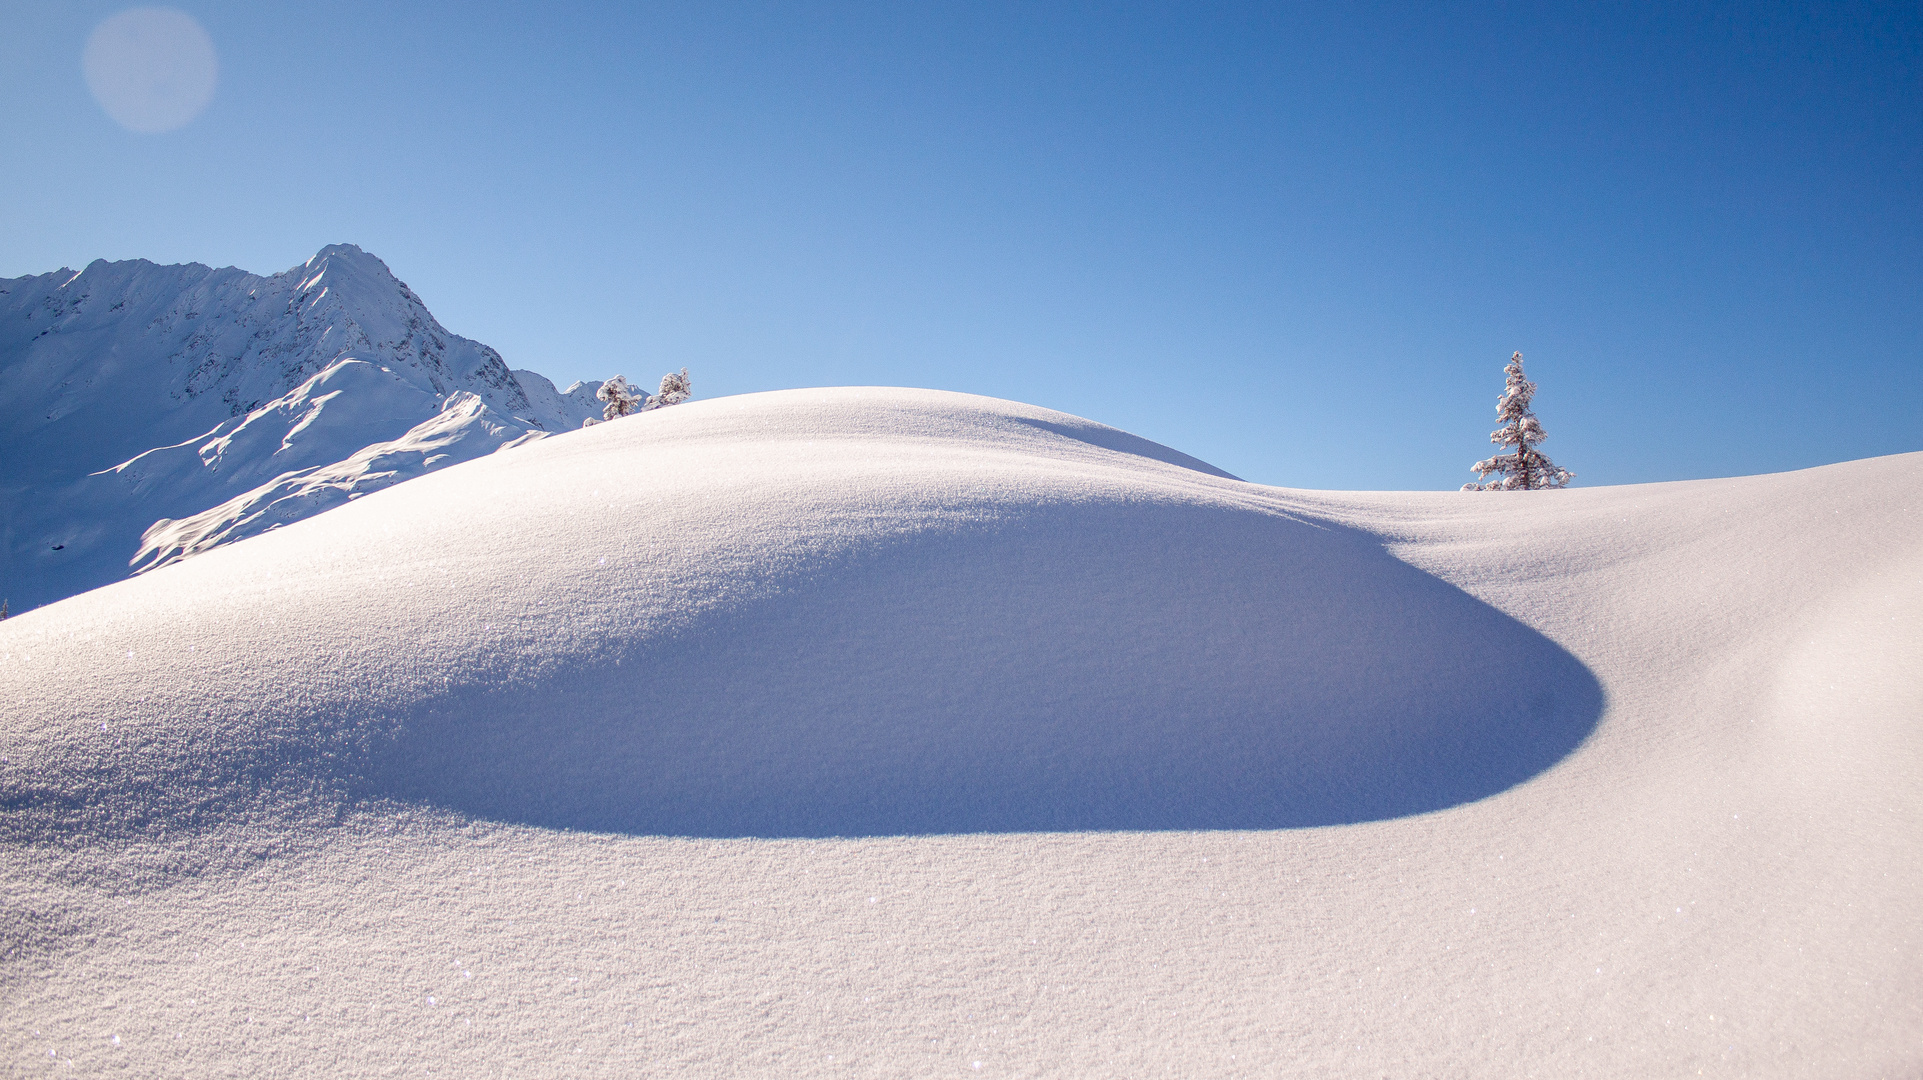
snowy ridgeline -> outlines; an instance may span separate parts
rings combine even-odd
[[[510,370],[494,349],[446,331],[379,259],[351,245],[335,245],[287,272],[263,277],[232,268],[97,261],[83,269],[0,281],[0,506],[0,594],[19,612],[302,518],[429,471],[563,431],[603,414],[599,382],[576,383],[563,392],[538,373]]]

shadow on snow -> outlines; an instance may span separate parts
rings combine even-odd
[[[1136,502],[1042,508],[1001,526],[897,539],[824,572],[782,583],[777,596],[731,609],[674,638],[637,641],[606,663],[522,686],[473,687],[421,708],[376,771],[377,791],[488,818],[551,827],[652,835],[806,837],[1099,830],[1273,829],[1361,822],[1431,812],[1493,795],[1543,772],[1577,747],[1599,723],[1604,695],[1591,671],[1549,639],[1445,582],[1392,558],[1370,535],[1258,512]]]

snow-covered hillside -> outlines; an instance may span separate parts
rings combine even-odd
[[[352,245],[335,245],[288,272],[262,277],[231,268],[97,261],[85,269],[0,281],[0,461],[0,593],[18,611],[125,577],[135,565],[148,566],[279,524],[396,481],[548,432],[570,430],[600,411],[590,382],[561,393],[539,374],[510,371],[495,350],[446,331],[380,260]],[[358,454],[365,460],[357,473],[346,464]]]
[[[475,459],[278,531],[0,623],[0,864],[8,901],[0,949],[0,1057],[9,1069],[161,1075],[721,1075],[1845,1077],[1913,1075],[1923,1060],[1923,728],[1923,453],[1774,476],[1631,487],[1491,494],[1304,492],[1251,485],[1127,433],[1027,405],[924,391],[842,388],[701,401]]]

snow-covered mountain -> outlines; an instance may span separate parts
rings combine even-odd
[[[567,429],[601,413],[594,381],[561,392],[538,373],[510,370],[495,349],[447,331],[378,258],[352,245],[333,245],[298,267],[269,277],[197,264],[162,266],[139,259],[0,281],[0,594],[18,612],[288,522],[433,469]]]

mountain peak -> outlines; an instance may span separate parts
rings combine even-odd
[[[356,492],[493,449],[537,430],[570,430],[601,410],[593,389],[565,395],[531,372],[538,404],[493,348],[447,331],[381,259],[354,244],[340,243],[276,275],[130,259],[8,280],[0,294],[0,456],[11,474],[0,498],[0,594],[37,604],[123,576],[143,530],[158,519],[185,520],[243,495],[267,478],[299,472],[308,487],[270,492],[282,518],[316,512],[350,482]],[[476,425],[450,450],[447,400],[487,404],[459,414]],[[371,445],[388,447],[380,469],[346,467],[354,453]],[[249,525],[220,520],[221,538],[245,535]],[[244,499],[234,505],[252,515],[259,506]],[[330,405],[311,392],[327,385]]]
[[[380,258],[352,244],[336,244],[324,247],[294,272],[300,278],[300,290],[307,290],[323,282],[330,286],[338,286],[349,280],[355,280],[383,293],[391,293],[398,287],[399,293],[409,304],[419,306],[419,300]],[[375,297],[369,296],[362,299],[379,303]]]
[[[366,260],[381,265],[384,270],[386,266],[380,259],[354,244],[348,243],[326,245],[305,263],[309,268],[333,258],[339,258],[355,260]]]

